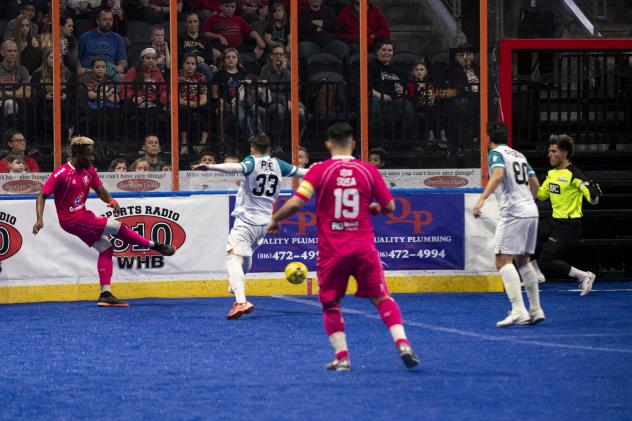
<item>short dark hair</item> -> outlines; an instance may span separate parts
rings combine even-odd
[[[101,19],[103,13],[108,13],[113,14],[112,9],[110,8],[105,8],[105,7],[98,10],[96,18],[99,19]]]
[[[18,130],[13,128],[8,128],[4,133],[4,139],[6,144],[10,143],[15,135],[19,133],[19,134],[23,134],[22,132]]]
[[[369,156],[372,155],[378,155],[382,163],[386,163],[387,155],[386,151],[382,148],[374,148],[369,151]]]
[[[487,133],[491,141],[496,144],[507,144],[509,137],[509,132],[507,127],[504,123],[500,122],[488,126]]]
[[[91,68],[98,62],[102,62],[106,64],[106,69],[107,67],[107,61],[103,58],[99,56],[95,57],[94,57],[91,62]]]
[[[9,164],[13,161],[17,159],[24,161],[25,157],[24,152],[10,151],[6,156],[5,158],[8,164],[9,162]]]
[[[237,3],[237,0],[221,0],[220,3],[221,4],[228,4]]]
[[[574,151],[574,141],[572,137],[566,134],[554,135],[554,134],[550,136],[549,145],[557,145],[559,149],[567,153],[567,159],[571,159],[573,155]]]
[[[200,161],[203,156],[214,156],[212,157],[216,160],[214,161],[218,161],[218,155],[216,152],[206,149],[208,150],[202,150],[199,154]]]
[[[348,146],[353,138],[353,131],[352,127],[348,124],[344,122],[338,122],[330,126],[327,133],[329,142],[330,141],[336,146],[340,147],[344,147]]]
[[[265,134],[261,134],[253,136],[249,139],[250,146],[255,149],[259,153],[265,153],[269,151],[271,142],[269,137]]]

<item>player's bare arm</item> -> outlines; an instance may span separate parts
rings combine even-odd
[[[113,208],[114,213],[117,214],[120,212],[120,206],[119,204],[102,185],[95,190],[95,191],[99,197],[103,202],[107,203],[109,207]]]
[[[539,179],[535,176],[531,176],[530,178],[529,176],[529,187],[534,198],[536,198],[540,187]]]
[[[276,234],[279,232],[279,223],[283,220],[288,218],[292,216],[302,208],[307,202],[295,196],[292,196],[284,205],[282,208],[272,215],[272,218],[269,224],[267,225],[266,230],[271,233]]]
[[[36,222],[33,227],[32,231],[34,235],[37,235],[39,231],[43,228],[44,224],[43,219],[43,214],[46,201],[47,197],[41,190],[36,200]]]
[[[232,163],[212,164],[208,164],[200,163],[192,166],[192,170],[204,170],[215,171],[230,174],[241,174],[244,172],[243,167],[240,163]]]
[[[491,176],[484,190],[476,204],[472,209],[472,213],[476,218],[480,217],[481,213],[481,209],[485,201],[495,190],[501,183],[504,175],[504,168],[498,167],[493,170],[493,171]]]

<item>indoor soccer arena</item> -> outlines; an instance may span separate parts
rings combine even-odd
[[[114,419],[218,420],[483,419],[627,420],[632,413],[632,0],[0,0],[0,331],[0,420]]]

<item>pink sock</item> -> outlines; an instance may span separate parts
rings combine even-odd
[[[344,323],[341,310],[339,303],[333,303],[323,303],[323,316],[324,324],[327,336],[331,336],[333,333],[340,332],[344,332]]]
[[[128,244],[136,245],[141,246],[148,249],[150,245],[150,241],[142,237],[131,229],[125,224],[121,224],[118,233],[114,236],[117,238]]]
[[[337,352],[335,355],[338,360],[349,357],[349,353],[346,349],[345,351]]]
[[[380,302],[377,307],[381,318],[388,328],[390,328],[394,325],[399,324],[403,324],[401,313],[398,305],[391,297]]]
[[[113,271],[113,263],[112,259],[113,253],[113,248],[109,247],[108,249],[100,253],[99,254],[97,263],[100,285],[110,285],[112,275]]]

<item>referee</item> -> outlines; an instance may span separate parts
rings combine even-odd
[[[548,157],[553,168],[548,172],[547,177],[537,192],[536,198],[541,201],[550,200],[553,211],[551,221],[552,231],[541,252],[538,260],[540,268],[546,273],[564,277],[569,276],[574,278],[581,283],[581,297],[589,293],[595,280],[595,274],[588,271],[581,271],[560,259],[579,239],[581,231],[582,206],[583,198],[593,205],[598,204],[601,191],[598,184],[589,180],[580,170],[570,162],[574,149],[573,139],[566,134],[550,136]]]

